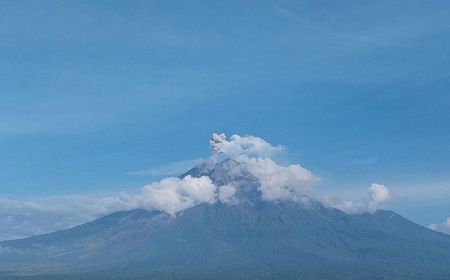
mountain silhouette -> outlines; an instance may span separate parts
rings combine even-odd
[[[300,202],[285,201],[269,202],[263,200],[258,190],[259,182],[235,160],[226,160],[213,164],[209,163],[198,166],[179,176],[208,176],[218,187],[231,184],[237,186],[236,203],[199,204],[174,216],[161,211],[133,210],[114,213],[94,221],[70,229],[24,239],[0,242],[0,279],[329,279],[450,279],[450,236],[427,229],[412,222],[391,211],[379,210],[373,213],[347,214],[337,209],[328,207],[313,199],[306,197]]]

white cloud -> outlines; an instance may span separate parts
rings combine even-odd
[[[430,224],[428,227],[430,228],[428,229],[437,230],[438,229],[438,225],[434,223]]]
[[[236,191],[236,187],[229,185],[224,185],[219,188],[219,195],[218,197],[220,201],[226,204],[234,204],[238,202],[237,198],[235,196],[237,189]]]
[[[279,153],[285,149],[281,146],[274,146],[267,142],[261,138],[253,136],[246,136],[232,135],[228,141],[225,134],[214,133],[211,138],[210,145],[214,153],[235,159],[242,164],[242,168],[244,168],[259,180],[261,184],[259,188],[262,194],[262,198],[269,201],[288,200],[299,201],[302,196],[309,191],[314,182],[318,181],[318,178],[314,176],[311,172],[299,165],[295,164],[284,166],[277,163],[270,157]]]
[[[201,203],[214,203],[216,200],[217,187],[214,185],[209,177],[203,176],[199,178],[194,178],[189,175],[182,179],[176,178],[168,178],[163,180],[158,183],[154,183],[145,187],[139,199],[142,199],[143,208],[154,209],[164,211],[173,215],[188,208],[189,208]]]
[[[344,201],[340,202],[336,202],[335,200],[328,198],[322,200],[323,203],[328,206],[334,208],[341,210],[346,213],[351,214],[360,213],[365,212],[366,207],[364,207],[364,204],[358,203],[354,203],[353,201],[349,200]]]
[[[218,154],[222,154],[231,158],[239,158],[240,156],[255,157],[270,157],[284,150],[283,146],[273,146],[261,138],[253,136],[246,136],[242,137],[236,134],[231,136],[229,141],[224,134],[213,133],[210,141],[209,142],[211,147],[214,152]]]
[[[318,180],[312,173],[299,165],[281,166],[269,158],[244,158],[240,159],[245,163],[245,168],[260,181],[261,185],[259,189],[262,194],[262,198],[266,200],[291,200],[298,201],[301,197],[303,195],[308,192],[314,182]]]
[[[370,202],[369,200],[368,208],[369,212],[373,212],[377,210],[380,204],[382,204],[386,202],[391,199],[391,195],[389,191],[383,184],[372,183],[369,189],[369,194]]]
[[[189,175],[183,178],[170,177],[143,187],[140,193],[132,195],[123,192],[116,196],[105,197],[97,201],[97,212],[108,213],[124,210],[137,209],[157,210],[166,212],[172,215],[202,203],[215,203],[218,195],[218,190],[209,177],[204,176],[197,178]]]
[[[25,237],[32,235],[41,234],[72,227],[114,212],[135,209],[160,210],[174,215],[186,209],[202,203],[215,203],[219,201],[223,203],[233,203],[237,200],[234,196],[236,189],[232,186],[224,186],[218,187],[214,185],[209,177],[204,176],[197,178],[187,176],[183,178],[170,177],[143,187],[139,193],[133,194],[122,192],[116,195],[95,195],[91,194],[66,196],[55,196],[36,198],[27,198],[17,199],[0,197],[0,240],[13,239]]]
[[[450,217],[449,217],[443,222],[438,224],[434,223],[430,224],[429,227],[430,229],[443,232],[449,234],[450,234]]]
[[[368,189],[368,200],[364,201],[356,202],[349,200],[339,201],[330,196],[326,196],[321,199],[322,202],[329,207],[336,208],[350,214],[360,213],[367,212],[372,213],[376,211],[383,204],[387,202],[392,199],[392,195],[388,188],[382,184],[372,183]]]

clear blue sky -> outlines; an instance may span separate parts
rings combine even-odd
[[[4,1],[0,2],[0,196],[19,198],[101,192],[113,192],[141,187],[156,178],[129,173],[185,160],[209,156],[207,141],[213,131],[257,135],[274,144],[282,144],[288,148],[287,161],[300,163],[322,178],[322,188],[343,193],[363,193],[370,183],[381,182],[397,193],[398,200],[389,207],[423,225],[443,221],[450,212],[450,1],[440,1],[163,1]]]

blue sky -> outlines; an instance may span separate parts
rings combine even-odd
[[[160,178],[156,175],[144,176],[134,173],[210,155],[207,140],[214,131],[259,136],[271,143],[287,146],[285,162],[299,162],[321,178],[321,191],[353,196],[364,195],[368,184],[379,182],[389,187],[398,197],[388,207],[421,224],[440,223],[450,216],[450,45],[450,3],[446,1],[317,1],[308,1],[75,1],[0,1],[0,196],[17,199],[133,190]]]

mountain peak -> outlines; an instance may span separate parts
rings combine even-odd
[[[229,158],[224,160],[216,162],[217,161],[209,160],[195,166],[178,177],[183,178],[189,175],[195,177],[207,176],[217,185],[224,185],[228,178],[232,177],[233,170],[237,168],[242,164],[237,161],[233,159]]]
[[[244,163],[239,162],[234,159],[228,158],[218,162],[213,162],[211,161],[203,163],[191,169],[179,177],[183,178],[189,175],[198,178],[204,176],[208,176],[211,180],[219,189],[224,186],[230,185],[236,188],[235,196],[240,203],[247,202],[255,203],[261,200],[261,192],[258,190],[261,185],[260,181],[254,176],[246,170]]]
[[[329,275],[339,276],[332,279],[380,279],[380,275],[401,279],[447,279],[450,274],[447,260],[450,256],[450,238],[417,225],[390,211],[379,210],[373,213],[350,215],[302,195],[295,200],[266,200],[261,194],[261,181],[249,172],[246,164],[233,159],[226,159],[218,162],[206,162],[195,167],[180,176],[181,179],[189,176],[197,178],[207,176],[218,188],[235,187],[237,203],[201,203],[186,209],[179,215],[171,215],[162,211],[135,210],[114,213],[94,221],[67,230],[20,240],[0,242],[0,280],[3,274],[7,276],[34,274],[62,275],[60,279],[67,279],[65,275],[74,275],[75,279],[126,279],[189,279],[208,278],[239,279],[262,278],[269,279],[301,279],[305,278],[330,279]],[[183,273],[181,274],[160,275],[162,270]],[[436,278],[426,277],[434,273]]]

